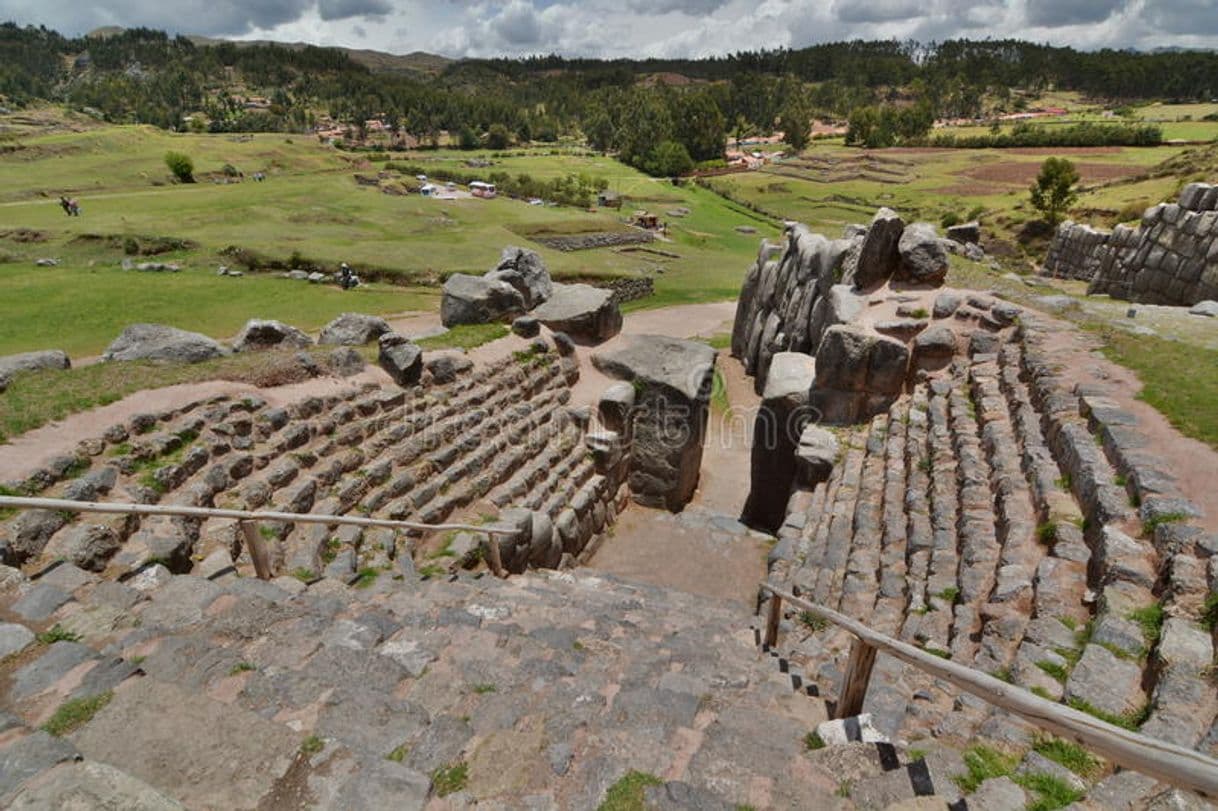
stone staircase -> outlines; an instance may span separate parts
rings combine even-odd
[[[528,350],[484,366],[457,365],[451,373],[409,390],[352,386],[337,395],[307,398],[278,409],[259,399],[212,398],[168,413],[141,415],[80,444],[77,454],[57,459],[25,481],[8,483],[8,491],[55,498],[367,516],[432,524],[446,521],[493,522],[506,506],[544,511],[567,534],[568,552],[576,553],[611,520],[605,504],[624,501],[604,476],[597,475],[584,442],[589,420],[586,410],[571,408],[569,381],[557,355],[542,341]],[[176,573],[210,573],[234,563],[246,574],[253,571],[235,520],[156,517],[80,517],[37,509],[0,519],[0,561],[34,571],[59,558],[115,579],[155,560]],[[452,537],[400,538],[392,531],[308,524],[262,524],[276,572],[350,579],[365,570],[413,569],[407,550],[413,548],[421,565],[456,565],[476,559],[467,548],[445,555]]]
[[[1218,754],[1218,692],[1215,688],[1212,631],[1203,627],[1203,603],[1218,587],[1217,538],[1188,523],[1198,512],[1176,489],[1165,462],[1148,453],[1133,416],[1096,391],[1073,390],[1043,350],[1044,328],[1030,312],[1010,342],[1000,343],[984,333],[944,371],[923,377],[914,390],[868,424],[839,430],[840,457],[827,483],[793,493],[770,576],[775,583],[922,648],[1103,718],[1211,755]],[[932,739],[963,748],[981,740],[1002,750],[1027,751],[1037,738],[1032,727],[916,670],[880,655],[865,704],[882,733],[915,746]],[[832,700],[845,666],[851,638],[810,618],[788,617],[780,646],[792,669]],[[1121,796],[1127,807],[1142,807],[1163,788],[1146,778],[1121,772],[1088,789],[1096,796]],[[1117,795],[1104,794],[1115,780],[1123,787]]]
[[[120,583],[60,562],[31,579],[5,568],[0,610],[0,804],[15,808],[61,807],[72,799],[82,807],[189,808],[594,808],[631,771],[648,775],[649,808],[853,808],[842,783],[877,778],[909,765],[903,748],[863,743],[809,749],[809,734],[826,720],[824,706],[784,672],[786,664],[758,650],[755,617],[712,600],[617,579],[584,569],[499,579],[465,574],[437,580],[385,576],[356,588],[328,578],[306,585],[289,576],[263,582],[228,570],[210,578],[174,574],[158,563],[147,565]],[[42,621],[23,620],[16,606],[49,585],[68,597]],[[953,760],[934,748],[935,775]]]

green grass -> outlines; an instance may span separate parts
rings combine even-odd
[[[804,740],[805,748],[809,751],[815,751],[825,748],[826,744],[817,731],[811,731],[805,735]]]
[[[831,623],[823,617],[811,611],[805,610],[798,615],[798,621],[812,632],[819,632],[824,630],[829,627]]]
[[[711,409],[717,413],[724,415],[730,415],[732,411],[726,383],[719,368],[717,366],[713,372],[711,393],[710,400]]]
[[[1104,342],[1103,353],[1111,360],[1133,370],[1144,385],[1137,396],[1164,414],[1173,425],[1184,434],[1218,449],[1218,410],[1213,406],[1218,400],[1218,351],[1181,342],[1143,335],[1134,336],[1111,329],[1100,332]]]
[[[42,726],[43,730],[56,737],[60,737],[69,733],[90,721],[98,712],[110,702],[113,697],[113,693],[108,691],[97,695],[69,700],[60,705],[50,719]]]
[[[598,807],[598,811],[644,811],[644,792],[646,787],[663,785],[663,781],[655,775],[637,771],[630,771],[610,787],[603,801]]]
[[[493,693],[497,690],[496,685],[487,683],[480,683],[472,686],[472,689],[475,694],[484,694]]]
[[[1068,806],[1085,797],[1085,792],[1075,788],[1060,777],[1041,773],[1015,775],[1013,780],[1022,787],[1034,793],[1035,797],[1026,807],[1026,811],[1055,811]]]
[[[438,798],[463,790],[468,782],[468,765],[463,761],[439,767],[432,772],[431,776],[433,784],[433,789]]]
[[[411,748],[408,744],[402,744],[392,750],[386,757],[386,759],[392,761],[400,763],[404,761]]]
[[[373,567],[366,567],[360,569],[357,573],[355,581],[352,585],[356,588],[363,589],[371,587],[376,581],[380,574],[380,569]]]
[[[506,325],[495,323],[490,324],[460,325],[450,328],[446,333],[421,339],[415,342],[422,348],[427,350],[446,349],[460,349],[465,350],[474,348],[506,336],[510,331]]]
[[[1212,631],[1218,627],[1218,592],[1211,592],[1207,597],[1202,607],[1201,620],[1201,624],[1208,630]]]
[[[1040,660],[1035,663],[1038,668],[1059,682],[1064,684],[1069,675],[1069,668],[1047,660]]]
[[[959,588],[952,586],[945,588],[934,596],[949,604],[953,604],[959,594]]]
[[[231,676],[237,675],[243,672],[256,670],[256,666],[249,662],[241,661],[236,664],[230,669],[229,674]]]
[[[1085,778],[1095,778],[1103,771],[1104,765],[1103,761],[1075,743],[1051,736],[1039,736],[1034,739],[1033,749],[1044,757],[1057,763]]]
[[[1149,702],[1139,709],[1123,714],[1113,714],[1096,707],[1081,699],[1075,698],[1068,701],[1068,705],[1072,708],[1090,715],[1112,725],[1133,731],[1137,731],[1148,716],[1150,709]]]
[[[1038,525],[1036,532],[1040,543],[1050,546],[1056,541],[1057,525],[1055,522],[1047,522]]]
[[[196,364],[178,365],[160,365],[148,362],[126,362],[100,363],[57,371],[42,371],[18,375],[0,399],[0,442],[76,412],[110,404],[138,391],[170,385],[215,380],[228,380],[264,385],[298,381],[302,374],[289,351],[271,351],[236,355]],[[318,357],[327,354],[322,350],[316,350]],[[130,454],[130,444],[121,450]],[[0,300],[4,287],[0,283]]]
[[[1164,608],[1161,604],[1155,603],[1134,611],[1130,613],[1128,618],[1140,626],[1147,650],[1152,649],[1159,640],[1165,618]]]
[[[43,644],[49,645],[61,641],[78,642],[81,638],[79,634],[68,630],[64,628],[61,625],[57,624],[50,629],[36,635],[36,640]]]
[[[431,564],[426,564],[418,568],[418,573],[420,577],[433,579],[442,577],[447,571],[441,566],[433,563]]]
[[[316,579],[317,577],[316,573],[310,569],[301,567],[294,570],[289,575],[304,583],[309,583]]]
[[[953,780],[962,791],[967,794],[974,792],[985,780],[1012,775],[1018,762],[1016,758],[984,745],[974,745],[964,752],[963,759],[967,770],[966,774],[953,776]]]
[[[316,735],[310,735],[300,744],[300,752],[306,756],[311,756],[320,752],[324,749],[325,743],[323,739]]]
[[[1169,512],[1155,515],[1143,522],[1143,534],[1147,537],[1152,537],[1158,526],[1187,521],[1191,518],[1191,514],[1184,512]]]

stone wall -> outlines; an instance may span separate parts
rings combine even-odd
[[[592,282],[593,286],[611,290],[613,294],[613,302],[619,305],[631,301],[647,298],[654,295],[654,279],[650,277],[625,277],[599,282]]]
[[[593,355],[593,364],[602,372],[628,384],[609,388],[601,403],[602,422],[625,436],[630,449],[628,482],[632,499],[643,505],[679,512],[692,497],[699,478],[715,361],[717,352],[703,343],[653,335],[634,336],[625,348]]]
[[[1146,210],[1138,228],[1119,226],[1110,233],[1069,222],[1060,226],[1050,246],[1043,269],[1045,275],[1091,281],[1088,292],[1146,303],[1190,306],[1200,301],[1218,298],[1218,186],[1196,183],[1185,187],[1176,203],[1156,205]]]
[[[804,224],[788,223],[783,245],[763,241],[756,261],[742,285],[732,333],[731,353],[742,361],[746,373],[753,376],[756,392],[761,395],[773,356],[781,351],[817,355],[822,338],[832,327],[849,323],[866,307],[866,297],[891,280],[917,287],[936,287],[942,284],[948,269],[947,240],[941,239],[929,223],[913,223],[907,226],[896,212],[882,207],[868,226],[848,225],[845,238],[834,239],[812,232]]]

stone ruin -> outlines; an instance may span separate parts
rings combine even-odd
[[[615,378],[594,413],[571,405],[571,342],[553,335],[498,362],[477,366],[424,357],[420,376],[402,388],[354,384],[280,408],[257,398],[213,398],[117,424],[8,488],[53,497],[496,523],[512,535],[455,532],[424,548],[414,534],[347,526],[262,523],[276,577],[255,579],[243,536],[232,520],[80,515],[38,509],[0,515],[0,806],[19,808],[596,808],[632,771],[661,775],[642,790],[646,808],[768,808],[1021,807],[1038,799],[1029,775],[1067,784],[1085,808],[1205,808],[1201,800],[1129,770],[1076,773],[1039,753],[1034,728],[890,658],[878,657],[862,716],[829,722],[851,643],[846,635],[788,610],[778,647],[758,653],[761,623],[749,608],[580,569],[630,500],[677,511],[696,487],[715,352],[701,344],[649,336],[595,354],[596,367]],[[1182,746],[1218,750],[1218,693],[1212,688],[1213,638],[1201,622],[1218,584],[1218,544],[1128,414],[1098,389],[1073,386],[1045,351],[1047,325],[1001,300],[910,282],[892,216],[882,212],[873,227],[837,242],[792,225],[785,249],[763,248],[732,343],[764,394],[757,428],[795,426],[754,449],[748,513],[777,533],[768,557],[770,581],[939,655]],[[961,750],[980,743],[1012,753],[1011,776],[987,778],[968,797],[955,778],[969,771]],[[344,317],[329,333],[335,341],[391,338],[377,323]],[[256,323],[246,336],[254,346],[292,332]],[[513,578],[485,576],[491,542]],[[924,268],[939,261],[922,228],[914,231]],[[822,405],[837,413],[832,425],[812,419]]]
[[[558,284],[553,282],[542,258],[534,251],[513,247],[504,248],[499,264],[485,275],[453,274],[444,282],[440,315],[445,326],[511,321],[528,313],[550,329],[590,342],[602,342],[621,331],[622,318],[617,298],[612,290],[581,284]]]
[[[1109,232],[1068,221],[1060,225],[1050,245],[1042,270],[1045,276],[1089,281],[1088,293],[1150,304],[1192,306],[1202,301],[1218,299],[1218,186],[1194,182],[1183,189],[1176,203],[1165,203],[1147,208],[1138,227],[1119,225]]]
[[[1116,405],[1103,388],[1072,385],[1044,348],[1051,327],[1036,314],[978,294],[935,292],[927,313],[899,331],[868,324],[867,309],[902,296],[892,289],[861,299],[845,280],[871,277],[853,248],[792,226],[783,250],[766,245],[745,284],[732,349],[755,375],[764,400],[755,425],[751,489],[743,520],[777,533],[778,543],[769,556],[771,582],[912,644],[1076,708],[1139,728],[1142,733],[1214,755],[1218,750],[1218,693],[1208,679],[1214,665],[1214,633],[1203,624],[1218,592],[1218,538],[1195,523],[1201,510],[1180,491],[1167,460],[1153,452],[1134,415]],[[888,738],[993,741],[996,748],[1025,745],[1037,734],[1031,727],[907,666],[891,661],[872,680],[867,697],[877,731]],[[848,633],[809,624],[781,652],[820,689],[840,683],[851,645]],[[1079,783],[1101,808],[1118,801],[1145,808],[1154,781],[1126,773],[1095,786]],[[1216,214],[1191,215],[1174,206],[1149,216],[1148,240],[1166,240],[1168,218],[1194,237]],[[825,376],[856,394],[847,409],[820,394]],[[1212,199],[1194,189],[1183,202]],[[825,312],[843,321],[821,329]],[[798,611],[783,619],[798,628]]]

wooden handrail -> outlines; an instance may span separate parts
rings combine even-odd
[[[375,518],[309,513],[298,513],[267,511],[250,511],[170,505],[151,505],[115,502],[91,502],[44,498],[0,496],[0,508],[63,510],[72,512],[186,517],[203,519],[220,518],[242,521],[277,521],[293,523],[335,524],[429,531],[467,531],[495,535],[515,535],[518,529],[493,525],[475,525],[458,523],[444,524],[431,524]]]
[[[772,595],[764,642],[771,648],[776,645],[782,601],[809,612],[851,633],[860,644],[874,649],[869,659],[874,660],[874,650],[881,651],[955,686],[1034,725],[1095,751],[1116,765],[1144,774],[1181,789],[1193,791],[1209,799],[1218,798],[1218,761],[1199,752],[1106,723],[1088,714],[1040,697],[1026,690],[979,671],[936,656],[876,631],[844,615],[795,596],[769,583],[763,583],[761,589]],[[865,695],[867,676],[848,672],[844,680],[853,693]],[[857,656],[852,648],[851,663]],[[869,675],[869,661],[864,664]],[[868,658],[860,652],[859,659]]]

